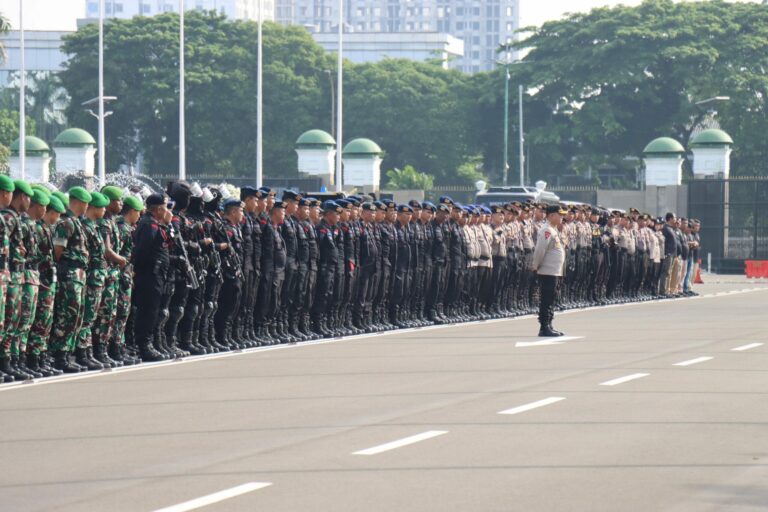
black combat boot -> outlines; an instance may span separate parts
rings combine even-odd
[[[112,361],[114,361],[117,367],[121,367],[126,364],[124,358],[123,351],[118,343],[113,337],[105,348],[105,352]]]
[[[13,363],[16,363],[15,356],[10,356],[10,357],[6,355],[2,360],[2,363],[0,363],[0,367],[4,373],[9,375],[13,377],[17,381],[21,381],[30,380],[34,377],[32,375],[22,371]]]
[[[185,332],[180,334],[180,347],[183,351],[187,351],[190,355],[204,355],[206,352],[204,348],[196,345],[192,342],[193,334],[190,330],[190,332]]]
[[[94,359],[91,358],[86,348],[77,348],[75,351],[75,359],[76,363],[82,367],[85,367],[87,371],[92,371],[105,369],[103,365]]]
[[[31,375],[35,378],[41,378],[45,375],[36,367],[38,366],[36,356],[34,359],[36,368],[30,368],[28,364],[28,355],[25,353],[23,353],[18,356],[18,368],[22,371]]]
[[[105,345],[101,343],[98,343],[88,349],[89,352],[95,360],[102,364],[106,368],[114,368],[118,366],[117,361],[113,360],[107,353]]]
[[[38,356],[38,362],[40,369],[44,374],[49,373],[53,376],[57,376],[63,374],[63,371],[57,369],[52,366],[52,360],[46,351],[42,351]]]
[[[60,370],[64,373],[78,373],[82,371],[82,368],[78,365],[70,361],[70,354],[65,351],[61,350],[54,353],[54,368]]]

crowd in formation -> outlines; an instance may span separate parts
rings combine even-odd
[[[361,195],[321,200],[286,189],[278,200],[270,188],[209,186],[174,181],[163,194],[136,195],[112,184],[93,192],[77,186],[64,193],[48,186],[0,177],[0,341],[0,379],[8,382],[252,347],[421,326],[533,314],[539,292],[533,261],[536,243],[545,233],[547,205],[530,202],[488,206],[462,204],[442,196],[437,203],[413,201],[403,204]],[[633,209],[625,212],[574,204],[564,209],[556,229],[566,257],[556,291],[558,307],[568,308],[689,295],[699,251],[699,222],[674,217],[656,218]]]

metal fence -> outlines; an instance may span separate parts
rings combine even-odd
[[[688,182],[689,190],[688,208],[689,217],[700,219],[702,223],[702,247],[701,256],[706,262],[707,254],[711,255],[713,271],[723,273],[744,273],[744,259],[768,260],[768,177],[735,177],[726,180],[714,179],[692,180]]]

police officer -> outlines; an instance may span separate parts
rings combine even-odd
[[[242,290],[242,276],[243,238],[240,229],[243,216],[243,203],[238,199],[230,198],[222,204],[223,212],[224,238],[220,240],[226,245],[225,252],[222,256],[223,265],[222,269],[223,283],[218,299],[219,306],[214,318],[214,322],[217,342],[232,349],[243,348],[233,336],[234,324],[234,316],[237,312]]]
[[[545,208],[547,223],[539,231],[530,267],[531,271],[537,273],[540,286],[541,295],[539,309],[539,319],[540,327],[539,336],[562,336],[561,332],[555,330],[552,326],[557,282],[563,274],[563,268],[565,260],[565,251],[559,228],[562,222],[562,218],[567,212],[556,205]]]
[[[161,226],[168,214],[167,199],[163,194],[152,194],[146,198],[146,212],[139,221],[135,233],[135,245],[133,255],[133,264],[135,272],[133,299],[136,306],[136,317],[140,320],[135,323],[134,335],[143,361],[160,361],[166,358],[153,345],[154,330],[157,323],[166,278],[170,264],[170,239],[167,232]]]

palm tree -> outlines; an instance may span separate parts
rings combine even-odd
[[[11,26],[9,20],[0,13],[0,35],[5,34],[10,30]],[[0,42],[0,61],[5,61],[6,57],[5,49],[4,45]]]

